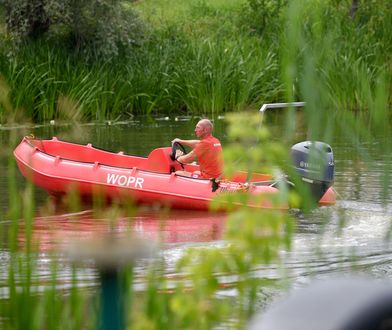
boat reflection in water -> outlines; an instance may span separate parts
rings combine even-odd
[[[131,238],[135,236],[143,239],[167,243],[183,243],[216,241],[221,239],[227,214],[221,213],[211,213],[203,211],[196,211],[173,210],[165,215],[157,211],[140,211],[132,216],[117,214],[111,221],[108,214],[96,214],[90,209],[75,213],[58,213],[48,216],[38,216],[33,219],[31,239],[33,246],[42,252],[66,248],[72,241],[79,240],[101,238],[110,233],[116,238]],[[27,240],[25,227],[20,229],[19,241],[23,246]]]

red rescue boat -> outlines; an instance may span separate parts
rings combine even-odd
[[[14,151],[18,166],[22,174],[36,185],[44,189],[53,195],[58,196],[77,190],[82,197],[90,197],[97,193],[102,194],[109,199],[131,200],[139,204],[158,204],[173,208],[207,210],[212,199],[220,194],[241,193],[248,195],[247,204],[253,207],[285,209],[289,207],[284,203],[277,204],[272,202],[270,196],[275,195],[279,192],[277,188],[267,183],[272,178],[266,175],[254,174],[250,181],[256,181],[260,184],[245,183],[246,173],[241,171],[229,181],[222,180],[217,183],[207,179],[192,178],[176,175],[174,171],[183,169],[179,163],[171,159],[172,147],[154,149],[147,157],[130,156],[122,152],[114,153],[95,148],[91,144],[83,145],[61,141],[55,137],[50,140],[43,140],[25,137]],[[335,194],[330,187],[320,201],[321,205],[335,204]],[[185,166],[185,170],[192,172],[198,169],[198,165],[190,164]]]

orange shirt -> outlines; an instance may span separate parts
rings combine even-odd
[[[200,141],[194,149],[196,155],[200,166],[201,178],[218,178],[222,174],[223,170],[223,154],[221,144],[219,140],[211,135]]]

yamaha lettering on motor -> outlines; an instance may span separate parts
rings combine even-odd
[[[293,145],[291,149],[291,156],[295,167],[303,183],[310,188],[310,190],[315,199],[318,200],[323,196],[329,187],[331,187],[334,179],[334,159],[332,149],[329,145],[323,142],[315,141],[305,141]]]

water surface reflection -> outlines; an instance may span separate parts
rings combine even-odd
[[[106,217],[101,217],[91,209],[75,213],[66,213],[60,212],[56,214],[35,217],[32,222],[32,243],[40,252],[64,250],[72,240],[86,240],[94,238],[99,239],[109,233],[117,238],[131,238],[136,236],[145,240],[158,241],[166,244],[183,243],[210,242],[222,239],[223,230],[227,215],[223,213],[197,212],[192,212],[180,210],[173,210],[165,216],[160,211],[140,210],[134,215],[116,215],[115,220],[111,220]],[[19,233],[19,242],[23,248],[26,239],[26,233],[22,224]]]

